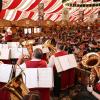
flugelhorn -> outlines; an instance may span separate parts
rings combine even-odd
[[[85,68],[89,68],[96,67],[100,65],[100,55],[98,53],[92,52],[90,53],[89,53],[83,56],[82,59],[82,64]]]

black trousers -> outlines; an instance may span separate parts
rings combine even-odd
[[[60,74],[60,73],[55,72],[54,75],[54,83],[53,94],[55,97],[59,97],[60,93],[61,86],[61,82],[60,79],[61,81]]]

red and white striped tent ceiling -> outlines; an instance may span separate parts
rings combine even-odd
[[[0,19],[13,20],[19,20],[25,18],[34,19],[32,20],[37,20],[38,18],[38,4],[40,3],[44,3],[44,18],[45,20],[48,19],[55,21],[58,21],[62,19],[62,10],[64,7],[63,2],[62,4],[62,0],[3,0],[3,8],[1,12],[0,13]],[[99,9],[100,11],[100,7],[91,7],[85,8],[87,7],[82,8],[78,7],[66,7],[67,11],[68,9],[69,15],[69,20],[72,21],[76,20],[78,19],[77,15],[78,16],[80,10],[83,9],[84,11],[85,16],[85,20],[87,20],[90,16],[91,15],[96,15],[98,11]],[[73,3],[80,3],[81,0],[70,0],[72,4]],[[83,3],[93,3],[93,0],[83,0]]]

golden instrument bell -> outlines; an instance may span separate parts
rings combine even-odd
[[[87,68],[89,68],[96,67],[100,65],[100,55],[98,53],[92,52],[90,53],[89,53],[83,56],[82,59],[82,65]]]

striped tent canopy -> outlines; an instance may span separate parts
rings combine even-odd
[[[58,21],[62,20],[63,16],[62,18],[63,7],[64,8],[68,11],[68,20],[73,21],[77,21],[78,19],[79,12],[80,10],[84,10],[84,19],[85,21],[92,17],[93,18],[97,18],[94,16],[97,16],[97,12],[100,10],[100,6],[94,7],[78,7],[66,6],[66,8],[62,2],[62,0],[2,0],[3,4],[2,6],[3,6],[1,11],[0,14],[0,19],[4,19],[12,21],[15,20],[20,20],[26,18],[32,19],[33,20],[37,20],[38,18],[38,4],[40,3],[44,3],[44,20],[48,20],[47,19],[54,21]],[[93,3],[93,0],[67,0],[65,1],[67,2],[71,1],[69,2],[73,4],[81,3],[81,1],[84,1],[82,2],[86,4],[91,3]]]

